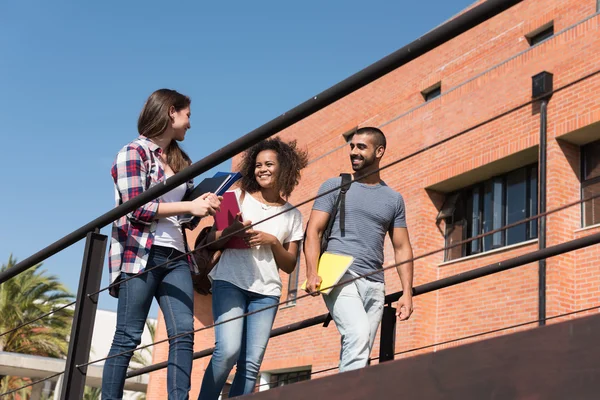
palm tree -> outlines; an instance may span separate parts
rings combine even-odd
[[[101,398],[101,388],[86,386],[85,387],[84,392],[82,400],[100,400]]]
[[[2,376],[0,380],[0,394],[14,389],[20,388],[32,382],[29,378],[25,378],[9,376]],[[21,399],[27,399],[32,389],[28,387],[19,390],[9,395],[8,399],[12,400]],[[1,397],[4,399],[4,396]]]
[[[130,363],[136,368],[134,369],[145,367],[150,365],[152,361],[152,347],[147,347],[134,353]],[[146,320],[146,326],[148,330],[151,337],[151,342],[154,342],[155,338],[156,328],[156,323],[150,320]],[[146,393],[139,393],[135,399],[136,400],[146,400]]]
[[[67,304],[72,301],[73,295],[61,284],[56,276],[47,274],[47,270],[40,270],[42,264],[38,264],[0,285],[0,351],[10,352],[59,358],[65,358],[68,352],[68,338],[73,317],[73,309],[69,307],[61,309],[50,315],[7,334],[3,334],[25,323]],[[20,379],[13,379],[9,377],[0,377],[0,393],[16,388]],[[0,272],[8,270],[16,264],[16,260],[10,255],[7,263],[0,266]]]

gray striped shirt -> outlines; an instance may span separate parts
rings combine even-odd
[[[405,206],[402,196],[381,181],[378,185],[369,185],[357,182],[353,182],[346,194],[345,219],[345,237],[341,236],[338,210],[326,251],[338,254],[350,255],[356,258],[349,270],[362,275],[378,269],[378,273],[372,275],[367,279],[378,282],[384,282],[384,275],[382,269],[384,258],[384,237],[391,228],[406,227],[405,212]],[[338,190],[317,199],[312,208],[332,214],[339,191]],[[319,195],[341,185],[341,177],[328,179],[319,189]]]

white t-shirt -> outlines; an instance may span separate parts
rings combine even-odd
[[[161,246],[173,248],[181,252],[185,252],[184,240],[182,230],[177,216],[171,216],[169,217],[159,219],[156,228],[153,244]],[[182,200],[186,193],[188,184],[184,183],[179,186],[166,193],[160,197],[160,202],[178,202]]]
[[[277,266],[270,246],[260,246],[249,249],[225,249],[222,254],[218,263],[208,276],[213,280],[221,280],[229,282],[242,289],[263,295],[280,296],[282,284]],[[253,229],[274,235],[282,244],[303,239],[302,216],[298,209],[293,209],[289,211],[262,223],[257,224]],[[247,192],[244,197],[244,201],[240,208],[244,219],[255,223],[292,207],[288,202],[282,206],[268,206],[258,201]],[[241,193],[240,189],[234,190],[239,202]]]

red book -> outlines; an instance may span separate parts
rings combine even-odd
[[[220,211],[216,213],[215,217],[214,217],[217,230],[221,231],[231,225],[237,217],[238,213],[240,213],[240,206],[234,192],[225,192],[223,195],[223,199],[220,205]],[[233,235],[228,241],[225,247],[227,248],[240,249],[246,249],[250,248],[242,238]]]

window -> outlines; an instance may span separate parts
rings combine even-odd
[[[441,96],[441,82],[439,82],[434,85],[422,91],[421,93],[426,102],[430,101],[440,96]]]
[[[600,194],[600,140],[585,145],[581,147],[582,158],[582,199],[592,197]],[[582,204],[582,218],[583,226],[588,226],[600,224],[600,198],[595,198]]]
[[[455,192],[448,195],[438,218],[444,218],[446,222],[446,247],[517,222],[537,214],[538,207],[537,196],[537,164],[532,164],[487,180]],[[530,221],[465,244],[447,249],[445,256],[446,261],[484,252],[525,241],[537,237],[537,221]]]
[[[297,258],[296,267],[293,272],[289,274],[288,289],[287,297],[286,299],[287,303],[282,307],[288,307],[296,304],[296,300],[298,291],[298,283],[300,267],[300,256],[302,253],[302,249],[301,246],[298,250],[298,254]]]
[[[272,389],[277,387],[286,385],[302,381],[310,380],[311,370],[302,370],[298,371],[279,373],[271,373],[269,380],[269,388]]]
[[[530,33],[525,36],[531,47],[553,36],[554,34],[554,26],[552,21]]]

